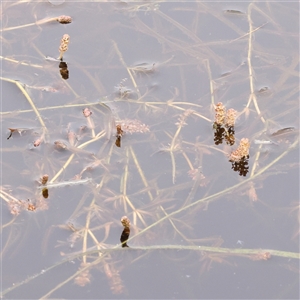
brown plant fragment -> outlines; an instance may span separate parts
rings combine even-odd
[[[121,235],[120,239],[123,248],[128,247],[127,242],[128,239],[130,234],[130,221],[128,217],[127,216],[123,216],[121,219],[121,222],[124,227],[124,229]]]
[[[123,135],[123,131],[120,124],[118,125],[116,125],[117,132],[116,135],[117,137],[121,137]]]
[[[121,146],[121,137],[117,137],[115,143],[116,146],[120,148]]]
[[[231,146],[234,145],[235,141],[235,139],[234,130],[233,133],[229,133],[229,130],[225,136],[225,138],[226,144],[227,144]]]
[[[49,197],[49,193],[48,188],[43,188],[42,190],[42,194],[45,199],[47,199]]]
[[[121,147],[121,138],[123,134],[123,131],[120,124],[116,125],[116,131],[117,129],[116,138],[115,144],[117,147]]]
[[[214,124],[214,139],[215,145],[217,145],[222,144],[226,133],[226,130],[223,128],[224,127],[215,123]]]
[[[230,161],[232,164],[232,168],[235,172],[239,172],[239,175],[242,176],[246,176],[249,171],[249,166],[248,164],[249,160],[249,156],[250,155],[242,157],[239,161]]]
[[[59,65],[60,71],[60,73],[63,79],[66,80],[69,78],[69,72],[68,67],[66,62],[61,61]]]

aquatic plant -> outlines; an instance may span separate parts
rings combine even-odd
[[[70,40],[70,36],[68,34],[64,34],[61,40],[60,45],[58,51],[59,49],[60,54],[58,58],[60,60],[62,59],[64,54],[68,49],[68,45]],[[60,68],[67,68],[64,66],[62,67]]]
[[[69,36],[63,36],[59,49],[61,62],[47,57],[46,50],[57,43],[57,30],[64,30],[65,25],[51,24],[44,26],[49,18],[30,23],[27,18],[41,15],[38,3],[7,2],[3,7],[5,18],[2,31],[3,51],[2,57],[3,109],[1,113],[3,127],[7,135],[3,142],[2,157],[3,181],[0,193],[3,204],[2,225],[3,298],[17,298],[17,292],[28,298],[75,298],[87,298],[96,290],[101,290],[101,297],[132,296],[136,287],[135,276],[148,279],[143,289],[151,288],[156,277],[163,283],[172,282],[175,289],[181,286],[195,298],[199,298],[199,286],[189,285],[189,276],[194,276],[194,281],[202,284],[219,274],[219,268],[229,266],[231,275],[248,266],[240,262],[246,258],[252,269],[261,271],[276,268],[281,280],[291,273],[293,277],[300,258],[296,246],[299,233],[299,206],[295,198],[297,188],[290,183],[296,178],[299,165],[295,152],[299,142],[297,127],[298,88],[297,81],[298,52],[289,46],[286,55],[254,38],[257,33],[278,39],[284,47],[296,43],[296,30],[288,32],[277,20],[291,10],[286,6],[278,16],[271,9],[285,7],[276,3],[248,3],[246,12],[200,2],[171,4],[159,2],[111,4],[98,19],[102,3],[93,3],[92,9],[79,1],[74,8],[99,21],[99,25],[79,17],[72,25],[72,49],[76,49],[68,64],[62,60],[69,43]],[[270,79],[276,90],[268,83],[273,96],[260,90],[269,71],[278,74]],[[206,30],[207,18],[219,29],[220,23],[227,36],[218,36],[219,30]],[[33,13],[13,18],[22,9],[27,9],[30,4]],[[10,273],[16,266],[22,266],[22,273]],[[182,19],[176,17],[178,12],[191,17]],[[116,18],[115,11],[124,22],[117,23]],[[156,264],[162,269],[149,271]],[[286,220],[283,228],[277,220]],[[16,21],[27,26],[14,26]],[[274,177],[281,185],[273,184]],[[63,23],[70,19],[62,18]]]

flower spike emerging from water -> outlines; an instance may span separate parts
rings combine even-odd
[[[230,161],[235,162],[239,161],[243,158],[248,156],[249,154],[250,143],[248,139],[246,138],[242,138],[239,145],[237,149],[230,154]]]
[[[60,55],[58,59],[61,60],[64,54],[68,49],[68,45],[70,40],[70,36],[68,34],[64,34],[61,40],[61,41],[59,49]]]
[[[216,104],[215,111],[215,123],[218,125],[223,125],[225,120],[226,109],[223,104],[224,103],[220,102]]]
[[[225,126],[229,128],[233,128],[235,124],[235,121],[237,113],[236,110],[235,110],[231,108],[232,109],[228,109],[226,115],[225,122]]]

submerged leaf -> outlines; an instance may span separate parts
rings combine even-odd
[[[130,68],[132,71],[144,73],[150,73],[154,71],[154,69],[155,63],[150,64],[148,63],[143,63],[139,64],[135,66]]]
[[[295,127],[287,127],[282,129],[281,129],[271,134],[271,136],[275,137],[276,136],[282,135],[288,133],[289,133],[295,130]]]
[[[235,10],[226,10],[223,12],[230,14],[246,14],[242,12],[243,11]]]

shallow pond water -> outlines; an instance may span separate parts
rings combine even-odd
[[[299,30],[297,24],[299,13],[298,5],[290,2],[242,3],[187,2],[113,2],[109,3],[56,1],[3,2],[2,38],[3,44],[1,57],[2,69],[1,149],[2,247],[2,296],[7,299],[58,298],[90,299],[101,298],[138,298],[239,299],[272,298],[299,299],[299,54]],[[215,107],[221,101],[228,112],[232,107],[237,113],[234,128],[216,127]],[[228,161],[244,138],[250,142],[249,154],[237,163]],[[61,24],[54,19],[62,15],[72,16],[71,24]],[[254,141],[268,141],[277,132],[285,133],[272,144]],[[122,247],[120,237],[129,233],[128,247]],[[123,215],[130,219],[130,227],[123,227],[120,220]],[[57,61],[59,50],[66,46],[62,61]],[[69,44],[61,40],[65,34],[70,36]],[[40,178],[48,174],[48,182],[43,184]]]

